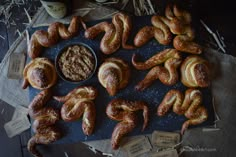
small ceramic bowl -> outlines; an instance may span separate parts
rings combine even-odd
[[[72,43],[74,44],[67,45],[60,50],[55,59],[55,64],[56,70],[60,78],[65,81],[69,83],[80,84],[84,83],[85,82],[91,78],[94,74],[96,70],[97,66],[97,57],[94,51],[91,47],[86,44],[82,43]],[[76,46],[75,45],[86,47],[90,52],[93,55],[94,59],[94,68],[93,70],[86,79],[78,81],[73,80],[65,77],[59,65],[59,60],[61,56],[66,50],[67,49],[72,46]]]

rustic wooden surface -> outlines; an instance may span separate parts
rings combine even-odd
[[[236,56],[235,34],[234,28],[236,28],[236,23],[233,21],[235,13],[234,5],[230,2],[224,1],[204,1],[198,2],[193,0],[186,3],[180,3],[186,5],[191,9],[190,11],[194,14],[196,19],[201,19],[214,31],[218,30],[221,36],[223,36],[227,47],[226,46],[227,53]],[[14,8],[12,8],[12,14],[7,24],[3,22],[4,16],[0,14],[0,49],[0,62],[13,42],[16,40],[19,35],[16,31],[22,32],[27,26],[27,25],[23,23],[28,23],[27,17],[24,11],[24,8],[28,9],[29,14],[33,17],[37,10],[41,5],[39,1],[32,1],[28,0],[22,5],[14,5]],[[27,141],[30,137],[30,132],[28,131],[23,132],[22,134],[11,139],[8,138],[3,127],[4,123],[11,119],[11,117],[14,111],[13,107],[1,101],[0,102],[0,112],[4,109],[3,113],[0,116],[0,148],[1,156],[6,156],[11,157],[15,156],[22,157],[27,157],[31,156],[28,152],[26,148]],[[161,0],[155,0],[155,8],[164,8],[165,5],[170,2],[173,2],[173,0],[169,1]],[[197,35],[204,39],[206,35],[209,39],[209,35],[199,24],[198,31],[200,30],[200,34]],[[80,156],[95,156],[90,153],[86,155],[87,150],[81,149]],[[131,9],[129,4],[126,9],[126,12],[133,14],[132,7]],[[6,1],[0,1],[0,5],[4,5],[10,1],[4,0]],[[114,7],[120,9],[120,5],[111,5],[108,7]],[[161,9],[158,11],[163,12]]]

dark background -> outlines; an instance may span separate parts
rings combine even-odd
[[[196,29],[197,35],[198,40],[203,44],[209,44],[205,42],[210,40],[214,41],[211,35],[203,28],[199,22],[199,19],[202,19],[215,33],[216,29],[224,39],[226,46],[226,53],[231,55],[236,56],[236,46],[234,41],[236,24],[235,19],[236,8],[232,1],[222,0],[223,1],[191,0],[168,0],[170,1],[162,0],[152,0],[155,5],[155,9],[160,13],[162,13],[167,3],[178,3],[181,7],[185,8],[191,12],[193,16],[195,29]],[[7,20],[4,15],[0,15],[0,35],[4,38],[0,38],[0,62],[13,42],[16,40],[19,35],[16,32],[17,28],[22,33],[27,26],[28,19],[24,11],[25,7],[32,18],[37,11],[41,4],[38,0],[25,0],[25,4],[15,5],[11,9],[12,16]],[[4,107],[4,113],[0,115],[0,157],[25,157],[30,156],[26,148],[27,141],[30,137],[30,132],[28,131],[23,132],[22,134],[11,139],[8,138],[3,127],[4,123],[10,120],[14,110],[11,106],[8,105],[4,102],[0,101],[0,112]],[[80,152],[80,156],[95,156],[90,152],[81,145],[81,147],[75,147]],[[130,3],[125,9],[126,12],[133,14],[133,10]],[[5,5],[9,4],[10,0],[0,0],[0,5]],[[120,9],[120,5],[110,5],[107,7],[114,7]],[[218,49],[215,45],[210,44],[212,48]]]

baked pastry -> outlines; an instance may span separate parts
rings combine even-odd
[[[190,87],[205,87],[209,86],[210,82],[210,74],[209,63],[204,59],[198,56],[194,55],[190,56],[188,56],[183,62],[181,65],[181,81],[185,86]]]
[[[56,83],[57,79],[57,74],[54,66],[49,59],[45,58],[37,58],[35,59],[30,61],[25,67],[23,73],[24,80],[22,86],[23,89],[27,88],[29,84],[33,87],[40,90],[47,89],[51,87]]]
[[[151,57],[151,58],[144,62],[137,62],[135,58],[137,57],[133,54],[132,61],[132,62],[135,68],[141,70],[152,68],[147,74],[143,80],[141,81],[135,86],[136,90],[142,91],[152,84],[155,80],[159,79],[163,84],[168,85],[174,85],[179,79],[178,71],[177,69],[180,65],[182,61],[182,59],[180,53],[175,49],[166,49],[162,51]],[[160,65],[160,64],[164,63],[164,66]]]
[[[45,103],[50,99],[52,94],[50,89],[41,91],[38,95],[36,95],[30,104],[28,108],[29,108],[29,113],[30,117],[34,119],[33,125],[32,126],[35,133],[35,135],[29,139],[27,146],[28,150],[35,156],[40,157],[42,156],[40,152],[35,147],[39,144],[49,144],[61,138],[62,136],[61,132],[56,128],[55,123],[59,120],[60,116],[59,112],[55,109],[50,107],[44,107]]]
[[[134,45],[138,47],[140,47],[147,43],[150,40],[154,37],[160,44],[167,45],[172,41],[172,34],[169,29],[169,28],[165,23],[167,19],[165,17],[161,16],[158,16],[156,15],[151,18],[151,22],[153,26],[145,26],[139,30],[134,39]]]
[[[134,113],[140,110],[143,110],[143,115],[144,121],[142,129],[142,131],[146,128],[149,120],[149,110],[147,104],[141,101],[129,101],[121,99],[115,99],[111,101],[106,108],[106,112],[107,116],[113,120],[120,121],[116,126],[113,131],[111,140],[112,148],[114,149],[118,149],[120,144],[120,142],[123,136],[130,132],[139,124],[137,115],[138,114]]]
[[[139,70],[146,70],[151,68],[157,65],[159,65],[165,62],[169,59],[172,58],[181,59],[181,56],[180,52],[175,49],[164,49],[163,51],[159,52],[158,52],[153,56],[147,60],[143,62],[138,62],[137,59],[137,55],[135,54],[133,54],[132,59],[132,63],[135,68]]]
[[[112,19],[112,23],[104,22],[99,23],[89,28],[85,31],[85,37],[89,39],[93,39],[99,34],[102,32],[106,32],[105,33],[100,43],[100,47],[101,51],[105,54],[111,54],[118,50],[120,48],[121,44],[123,48],[128,49],[132,49],[135,47],[131,45],[126,44],[131,30],[132,25],[130,17],[122,13],[118,13],[114,15]]]
[[[169,27],[172,33],[176,35],[176,36],[173,41],[173,46],[178,50],[184,52],[195,54],[201,54],[202,52],[202,48],[200,45],[193,41],[195,37],[195,32],[191,24],[191,20],[192,21],[190,13],[184,10],[179,9],[175,4],[172,9],[170,5],[168,5],[166,9],[166,17],[170,20],[168,21],[167,19],[166,23]]]
[[[91,135],[94,129],[95,125],[96,111],[95,106],[93,101],[97,96],[97,91],[94,87],[88,86],[83,86],[74,89],[65,96],[54,96],[53,98],[58,101],[64,103],[61,109],[61,117],[64,121],[69,122],[78,120],[83,114],[83,117],[82,128],[85,135]]]
[[[118,90],[126,87],[129,81],[130,75],[130,69],[127,63],[121,59],[117,58],[109,58],[105,60],[105,61],[99,68],[98,75],[98,79],[101,85],[106,89],[110,96],[114,96],[118,91]]]
[[[173,112],[174,112],[179,115],[185,115],[185,117],[189,119],[188,120],[184,122],[182,126],[181,133],[184,134],[184,131],[191,125],[197,125],[202,123],[207,120],[208,116],[208,114],[207,109],[203,106],[201,105],[202,101],[202,95],[200,91],[201,90],[194,89],[190,89],[186,90],[185,95],[184,95],[178,90],[173,89],[168,92],[165,96],[160,105],[158,106],[157,111],[157,115],[160,116],[164,116],[173,106]]]
[[[140,47],[147,43],[148,41],[154,37],[161,44],[165,45],[169,44],[172,40],[172,33],[176,35],[176,37],[174,37],[173,44],[174,48],[180,51],[181,51],[194,54],[199,54],[203,51],[200,45],[193,41],[195,37],[195,33],[193,28],[191,25],[191,16],[189,12],[179,9],[175,4],[172,8],[169,4],[166,8],[165,12],[165,16],[160,16],[154,15],[151,19],[152,26],[146,26],[140,29],[138,33],[136,35],[134,39],[134,45],[138,47]]]
[[[54,45],[61,39],[68,39],[73,37],[77,34],[79,29],[79,25],[82,24],[83,28],[86,29],[86,26],[81,17],[77,16],[74,16],[72,19],[68,28],[63,24],[59,22],[57,22],[50,24],[47,31],[41,30],[39,30],[35,31],[31,37],[28,48],[28,55],[33,59],[39,56],[42,51],[42,48],[45,47],[49,47]]]

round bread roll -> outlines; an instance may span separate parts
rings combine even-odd
[[[185,59],[181,66],[181,81],[185,86],[190,87],[205,87],[209,86],[210,82],[210,76],[209,63],[204,59],[200,57],[195,55],[191,55]]]
[[[42,90],[47,89],[51,87],[56,83],[57,77],[56,71],[54,66],[49,59],[45,58],[36,58],[29,62],[26,66],[23,73],[24,81],[22,87],[24,90],[29,84],[33,87],[37,89]]]
[[[105,60],[105,61],[100,67],[98,73],[98,79],[101,85],[106,89],[110,96],[114,96],[118,91],[118,90],[126,87],[129,81],[130,75],[130,69],[127,63],[122,60],[123,59],[115,58],[109,58]]]

